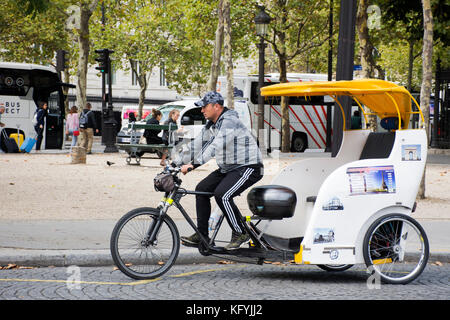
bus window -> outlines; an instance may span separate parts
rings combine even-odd
[[[19,70],[12,70],[4,69],[0,68],[0,95],[25,96],[26,96],[30,87],[30,78],[28,73],[22,72]]]

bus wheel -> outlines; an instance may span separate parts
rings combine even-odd
[[[306,134],[302,133],[294,133],[292,137],[291,147],[291,151],[294,152],[303,152],[307,147],[307,139]]]

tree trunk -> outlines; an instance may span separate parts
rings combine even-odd
[[[281,108],[281,116],[282,114],[281,123],[281,132],[282,136],[281,143],[281,152],[290,152],[290,129],[289,106],[289,98],[286,96],[282,96],[280,104]],[[280,55],[279,59],[280,79],[280,83],[284,83],[287,82],[287,65],[285,57]]]
[[[424,23],[423,49],[422,52],[422,66],[423,72],[420,96],[420,104],[424,117],[425,124],[423,124],[427,133],[427,145],[429,140],[429,136],[428,132],[429,128],[429,110],[432,81],[432,62],[433,40],[433,20],[430,0],[422,0]],[[419,199],[425,199],[425,170],[424,172],[419,190]]]
[[[142,70],[139,66],[139,62],[135,62],[131,59],[129,59],[132,73],[135,75],[137,80],[140,87],[140,92],[138,106],[138,111],[137,120],[141,120],[143,115],[143,109],[145,98],[145,92],[147,89],[148,84],[147,77],[147,72],[142,71]],[[152,71],[153,67],[149,69]]]
[[[358,31],[359,42],[360,46],[360,53],[362,70],[362,74],[363,78],[373,78],[376,65],[373,58],[373,51],[374,47],[370,40],[368,25],[368,16],[367,11],[369,4],[369,0],[360,0],[357,12],[356,21],[356,27]],[[373,131],[377,131],[377,119],[376,115],[368,115],[368,123],[366,126]],[[371,110],[365,107],[365,112],[371,112]]]
[[[356,24],[358,32],[360,48],[360,55],[361,59],[362,73],[364,78],[373,78],[374,72],[374,63],[372,54],[373,46],[370,40],[369,31],[367,22],[368,18],[367,10],[369,5],[369,0],[360,0],[359,3],[356,20]]]
[[[412,74],[413,70],[414,54],[414,41],[412,38],[408,40],[409,49],[408,66],[407,90],[411,92],[412,90]]]
[[[219,75],[220,71],[220,63],[221,53],[224,35],[223,7],[223,0],[220,0],[218,6],[218,22],[215,37],[215,46],[213,52],[213,57],[211,65],[210,74],[210,78],[207,86],[209,91],[215,91],[217,86],[217,79]]]
[[[88,60],[90,48],[89,39],[89,26],[88,24],[90,16],[87,11],[81,8],[80,13],[80,29],[78,34],[77,39],[79,50],[78,60],[77,77],[77,104],[82,110],[85,106],[87,101],[86,94],[87,80]]]
[[[90,18],[98,3],[98,0],[95,0],[88,4],[84,3],[80,7],[80,25],[78,30],[77,39],[78,44],[79,48],[79,52],[77,72],[77,91],[76,95],[78,108],[82,109],[85,107],[87,100],[86,95],[87,79],[88,63],[88,59],[90,51],[89,34],[89,22]]]
[[[226,67],[227,83],[227,92],[226,97],[228,102],[227,107],[234,110],[234,92],[233,69],[232,51],[231,38],[231,28],[230,5],[230,0],[223,0],[223,11],[224,33],[224,50]]]
[[[145,93],[147,89],[148,82],[147,81],[147,76],[146,72],[143,72],[139,75],[138,80],[140,87],[139,103],[138,108],[138,116],[137,120],[141,120],[143,115],[143,109],[145,98]]]

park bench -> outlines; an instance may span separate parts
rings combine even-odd
[[[143,124],[130,123],[127,128],[131,129],[131,138],[129,144],[119,143],[116,144],[119,150],[123,150],[128,153],[128,157],[126,159],[127,164],[131,164],[131,160],[133,157],[138,165],[144,152],[157,153],[160,158],[165,150],[170,150],[174,147],[175,141],[174,132],[178,129],[177,125],[172,123],[167,125]],[[160,130],[167,130],[169,138],[168,145],[164,144],[149,144],[139,143],[140,137],[137,135],[136,130],[143,130],[141,129]]]

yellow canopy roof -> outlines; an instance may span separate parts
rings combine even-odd
[[[355,98],[375,113],[381,118],[392,117],[401,117],[403,123],[402,128],[408,128],[409,120],[412,111],[411,106],[411,94],[403,87],[387,81],[374,79],[360,79],[362,80],[340,81],[296,82],[282,83],[261,88],[261,94],[264,96],[318,96],[322,95],[337,96],[345,95]]]

